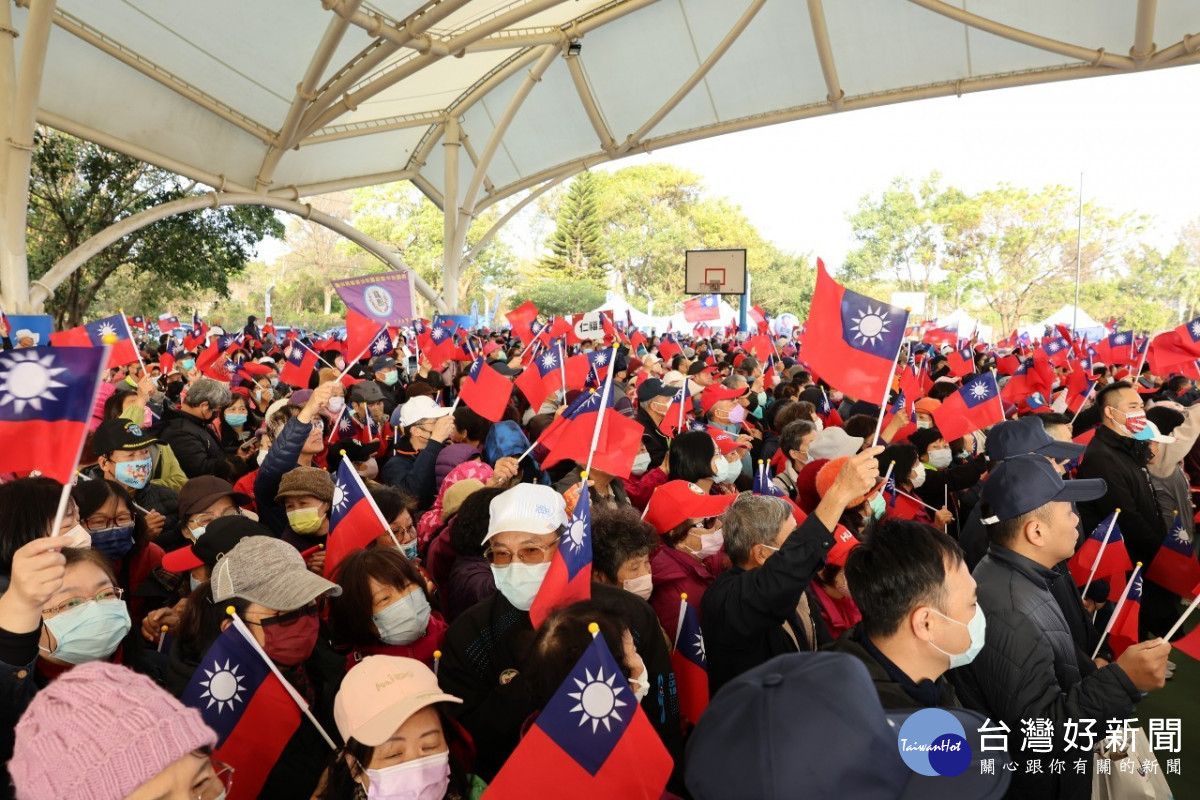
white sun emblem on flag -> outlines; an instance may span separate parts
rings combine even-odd
[[[990,391],[987,385],[982,382],[976,382],[971,385],[970,391],[973,397],[978,400],[985,398],[989,395]]]
[[[624,687],[614,686],[615,674],[605,678],[602,666],[595,677],[585,668],[586,682],[573,679],[580,691],[568,693],[568,697],[577,701],[577,705],[570,709],[570,712],[581,712],[579,725],[583,727],[590,719],[593,733],[597,731],[599,724],[603,723],[607,731],[612,731],[609,720],[624,721],[617,710],[627,704],[616,696],[625,690]]]
[[[1114,344],[1122,344],[1126,342],[1126,336],[1123,334],[1117,334],[1113,340]]]
[[[885,334],[891,333],[889,327],[890,322],[887,318],[886,313],[882,307],[877,309],[868,305],[865,311],[861,312],[854,320],[851,329],[856,334],[855,338],[873,346],[879,344],[883,339]]]
[[[118,337],[114,326],[110,323],[104,322],[97,327],[97,333],[103,343],[110,344],[115,342]]]
[[[607,353],[602,352],[596,356],[594,360],[594,364],[596,367],[600,367],[604,366],[607,362]]]
[[[541,359],[542,368],[545,370],[553,369],[557,364],[556,356],[552,353],[544,354]]]
[[[569,546],[573,553],[579,553],[583,547],[588,534],[586,526],[583,520],[574,516],[570,523],[566,536]]]
[[[244,701],[241,693],[244,689],[242,682],[242,676],[238,674],[240,665],[232,664],[228,658],[223,666],[218,661],[214,661],[211,669],[203,669],[209,680],[199,682],[201,686],[205,687],[205,691],[200,695],[201,699],[208,698],[207,708],[217,705],[218,713],[222,713],[226,704],[232,711],[236,703]]]
[[[695,650],[695,654],[699,656],[700,659],[706,663],[706,655],[705,646],[702,634],[698,633],[695,636],[695,642],[692,643]]]
[[[380,354],[386,351],[388,346],[386,340],[379,338],[375,342],[372,348],[376,354]]]
[[[436,341],[440,341],[442,339],[446,337],[446,333],[445,328],[435,327],[431,334],[431,338]]]
[[[21,414],[27,405],[36,411],[42,411],[42,401],[56,401],[60,399],[52,393],[54,389],[65,388],[66,384],[57,381],[55,377],[68,370],[64,367],[54,367],[55,359],[53,355],[46,355],[39,358],[36,354],[14,351],[10,359],[10,365],[0,377],[0,407],[12,402],[15,413]]]
[[[1200,319],[1199,319],[1192,322],[1189,327],[1193,338],[1200,339]]]
[[[341,513],[348,501],[347,494],[342,483],[338,481],[335,485],[332,506],[332,512]]]

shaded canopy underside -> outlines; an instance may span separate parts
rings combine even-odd
[[[476,195],[452,187],[458,207],[472,213],[525,189],[612,158],[766,124],[920,98],[1197,62],[1188,31],[1200,29],[1200,3],[1188,0],[971,0],[626,0],[201,0],[58,0],[38,106],[38,120],[220,188],[266,192],[290,198],[408,178],[440,206],[447,188],[444,136],[461,130],[458,186],[477,184]],[[13,24],[22,32],[30,12],[17,7]]]

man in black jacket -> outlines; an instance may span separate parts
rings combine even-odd
[[[1149,441],[1151,432],[1148,428],[1142,398],[1130,383],[1120,381],[1109,385],[1096,396],[1096,406],[1100,408],[1101,422],[1086,450],[1076,474],[1081,478],[1102,478],[1109,488],[1103,496],[1078,504],[1084,532],[1090,532],[1110,514],[1119,509],[1118,523],[1131,561],[1149,566],[1167,534],[1157,503],[1153,486],[1146,468],[1151,456]],[[1154,582],[1144,582],[1139,620],[1143,637],[1166,634],[1178,615],[1177,598]]]
[[[998,725],[1007,726],[1010,757],[1018,766],[1013,779],[1013,798],[1090,798],[1091,760],[1086,730],[1103,739],[1108,720],[1132,718],[1141,693],[1164,686],[1169,645],[1159,639],[1130,646],[1115,663],[1096,662],[1080,648],[1054,594],[1063,581],[1079,596],[1071,579],[1053,568],[1075,551],[1078,520],[1071,503],[1096,500],[1106,489],[1103,480],[1063,481],[1047,458],[1036,454],[1012,457],[994,468],[984,489],[984,520],[992,544],[973,574],[977,584],[978,601],[987,618],[984,648],[972,662],[949,673],[963,705],[985,714]],[[1047,720],[1051,733],[1042,750],[1025,749],[1027,720]],[[1056,758],[1070,764],[1081,758],[1090,763],[1082,776],[1070,768],[1056,774],[1046,763]],[[1068,722],[1078,725],[1077,735],[1072,737]]]
[[[642,442],[645,446],[650,457],[649,469],[659,466],[666,458],[669,440],[658,427],[667,411],[670,407],[676,394],[682,390],[667,385],[657,378],[648,378],[637,387],[638,408],[634,418],[643,428]]]
[[[232,402],[232,393],[228,386],[210,378],[200,378],[189,385],[179,408],[166,407],[161,421],[154,431],[160,442],[170,445],[184,473],[190,478],[212,474],[227,480],[234,480],[235,471],[211,425]]]
[[[435,468],[438,457],[456,427],[449,408],[438,406],[431,397],[417,396],[407,401],[400,409],[399,423],[404,434],[396,445],[395,453],[380,471],[380,482],[402,489],[418,500],[418,508],[425,510],[433,505],[438,489],[435,477]]]
[[[884,709],[906,709],[916,707],[956,707],[960,705],[945,673],[955,663],[974,656],[981,645],[985,622],[977,604],[975,583],[953,538],[928,525],[910,520],[891,520],[874,529],[865,542],[853,548],[846,558],[845,572],[850,593],[862,614],[862,621],[825,649],[852,654],[866,665]]]
[[[738,675],[780,654],[815,650],[819,643],[814,618],[807,606],[805,591],[834,542],[833,532],[848,503],[873,491],[880,473],[875,457],[884,448],[873,447],[847,460],[813,514],[797,527],[788,503],[776,497],[742,495],[723,515],[724,548],[733,565],[720,573],[704,595],[701,604],[711,696]]]

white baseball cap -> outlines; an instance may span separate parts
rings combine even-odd
[[[417,396],[405,402],[401,408],[399,423],[402,427],[407,428],[424,419],[435,419],[451,414],[451,409],[440,406],[431,398],[427,396]]]
[[[20,329],[15,332],[14,336],[14,340],[18,342],[23,339],[28,338],[33,340],[37,344],[40,337],[29,329]]]
[[[553,533],[567,524],[567,518],[564,497],[549,486],[529,484],[521,484],[506,491],[492,499],[489,506],[489,526],[483,542],[487,542],[498,533],[516,531],[541,535]]]

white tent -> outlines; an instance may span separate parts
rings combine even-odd
[[[963,309],[957,309],[945,316],[937,318],[937,326],[952,327],[956,325],[960,337],[965,339],[969,338],[976,333],[981,341],[993,341],[993,327],[989,325],[981,325],[978,320]]]
[[[664,330],[668,322],[668,317],[655,317],[640,311],[629,304],[624,298],[609,290],[606,295],[605,303],[590,311],[598,311],[611,312],[613,319],[619,323],[624,323],[627,318],[627,312],[636,327],[645,330],[655,329]]]

